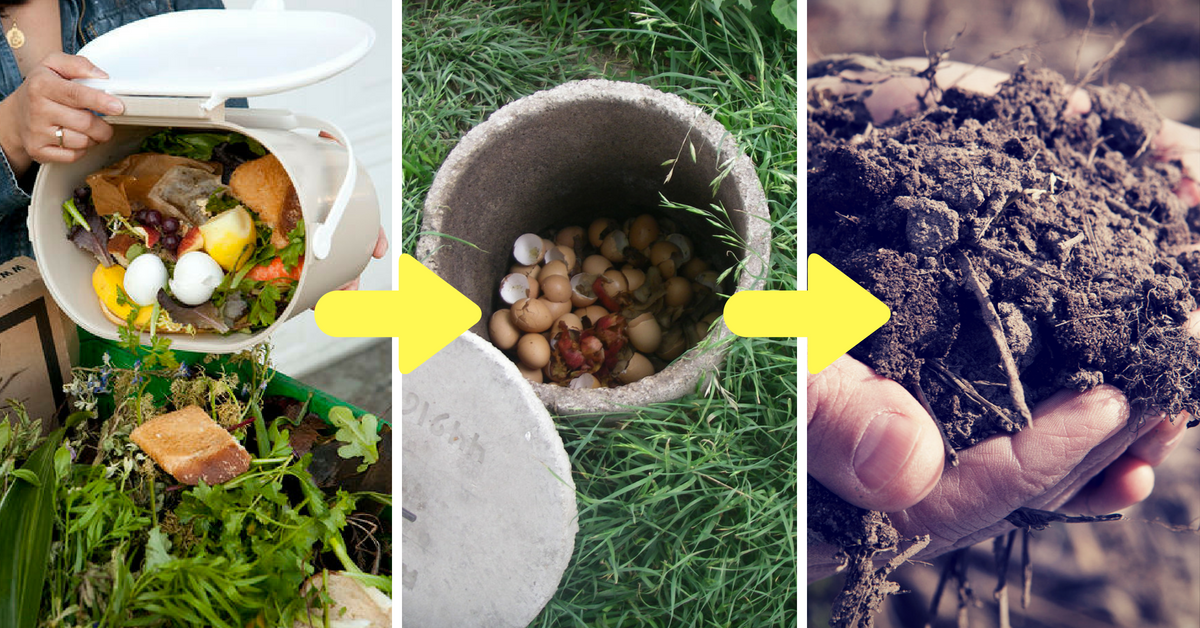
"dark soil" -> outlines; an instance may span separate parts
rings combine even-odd
[[[1181,328],[1200,297],[1200,253],[1179,251],[1200,240],[1200,210],[1186,208],[1173,192],[1181,178],[1180,164],[1156,161],[1148,147],[1162,124],[1142,90],[1125,86],[1091,89],[1093,111],[1085,117],[1064,118],[1064,80],[1053,71],[1020,69],[994,98],[951,89],[916,117],[873,128],[859,100],[810,94],[808,136],[809,246],[889,305],[893,318],[850,354],[927,400],[954,450],[969,447],[992,435],[1021,429],[1029,408],[1064,387],[1082,391],[1107,382],[1120,388],[1135,406],[1200,415],[1200,344]]]

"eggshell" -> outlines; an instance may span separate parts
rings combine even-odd
[[[542,238],[543,246],[543,262],[550,261],[546,257],[550,252],[556,248],[556,243],[551,240],[546,238]]]
[[[224,279],[224,271],[216,261],[206,253],[201,251],[192,251],[180,257],[176,264],[173,277],[169,284],[172,293],[177,300],[189,306],[199,305],[209,300],[214,290]]]
[[[666,282],[666,302],[668,306],[678,307],[687,305],[691,300],[693,294],[691,284],[688,280],[682,277],[673,277]]]
[[[501,350],[511,349],[517,342],[522,333],[515,326],[509,309],[501,309],[494,312],[489,321],[489,336],[492,343]]]
[[[621,271],[614,269],[609,269],[602,274],[608,280],[604,282],[604,290],[608,296],[613,297],[620,293],[628,291],[628,282],[624,275]]]
[[[556,332],[560,330],[560,326],[559,323],[565,323],[568,329],[582,331],[583,325],[581,318],[577,315],[573,313],[568,313],[561,316],[552,326],[551,330]]]
[[[601,255],[590,255],[583,262],[582,268],[583,272],[595,275],[601,274],[606,270],[612,267],[612,262],[608,259]]]
[[[540,287],[542,292],[542,297],[546,300],[552,302],[569,302],[571,297],[571,288],[570,281],[566,276],[554,275],[544,279]]]
[[[712,312],[704,317],[699,321],[695,323],[695,327],[696,335],[700,338],[706,337],[711,329],[713,324],[720,315],[720,312]]]
[[[627,289],[632,292],[640,288],[645,283],[645,274],[642,270],[626,265],[620,270],[626,279]]]
[[[670,259],[672,255],[676,255],[680,253],[679,248],[673,243],[663,241],[654,244],[651,248],[649,256],[651,264],[657,266],[664,261]]]
[[[511,316],[516,327],[524,332],[541,332],[549,328],[554,319],[545,303],[538,299],[522,299],[513,304],[511,311]]]
[[[654,374],[654,370],[653,366],[647,358],[640,353],[635,352],[631,357],[625,369],[617,375],[618,380],[625,384],[629,384]]]
[[[588,232],[588,240],[593,247],[600,247],[604,239],[611,230],[620,228],[614,220],[605,218],[595,220],[589,227]]]
[[[528,380],[533,382],[542,383],[544,380],[542,369],[530,369],[519,363],[518,362],[517,367],[522,376]]]
[[[657,240],[660,232],[657,220],[652,216],[648,214],[644,214],[639,216],[634,220],[629,229],[629,239],[630,245],[639,250],[643,249],[650,245]]]
[[[690,280],[695,280],[699,274],[709,269],[709,264],[702,259],[693,257],[691,260],[686,263],[680,271],[681,275]]]
[[[140,306],[150,306],[157,302],[158,291],[167,285],[168,277],[168,272],[165,265],[161,259],[152,253],[144,253],[135,258],[127,267],[123,280],[123,288],[127,296]]]
[[[594,324],[601,318],[609,314],[608,310],[601,306],[597,305],[591,305],[583,308],[584,313],[580,317],[581,319],[586,317],[589,321],[589,326]],[[577,310],[576,314],[579,315]]]
[[[527,333],[522,336],[517,343],[517,357],[524,365],[533,369],[540,369],[548,363],[550,358],[550,346],[545,337],[537,333]]]
[[[619,230],[614,230],[603,241],[600,248],[601,255],[613,263],[620,263],[625,261],[624,252],[625,248],[629,246],[629,241],[625,233]]]
[[[673,327],[664,333],[662,342],[654,355],[666,361],[670,361],[680,356],[687,348],[686,341],[681,330],[677,327]]]
[[[681,263],[686,263],[692,259],[693,244],[689,237],[680,234],[674,233],[666,237],[666,241],[676,245],[679,250],[682,257]]]
[[[562,261],[557,260],[546,263],[538,276],[539,281],[544,281],[547,277],[555,275],[560,275],[565,277],[569,277],[568,266]]]
[[[513,255],[517,262],[524,265],[532,265],[540,262],[544,253],[544,241],[540,236],[530,233],[526,233],[515,240],[514,244]]]
[[[558,231],[555,237],[555,243],[573,249],[577,242],[581,244],[584,240],[586,236],[584,229],[580,226],[568,226]]]
[[[527,265],[515,264],[510,267],[510,273],[517,273],[526,275],[531,279],[538,279],[541,270],[541,266],[536,264]]]
[[[545,258],[546,263],[557,260],[563,262],[569,271],[574,268],[576,260],[576,255],[573,249],[569,247],[561,245],[556,245],[555,247],[547,251]]]
[[[598,275],[585,272],[578,274],[571,278],[571,284],[572,290],[571,301],[574,307],[585,307],[594,303],[597,299],[593,289],[593,285]]]
[[[504,302],[510,305],[523,298],[536,298],[536,288],[537,282],[526,275],[519,273],[513,273],[506,276],[501,280],[499,292],[501,297]]]
[[[662,331],[653,314],[647,312],[633,319],[628,325],[627,332],[631,343],[637,351],[645,353],[653,353],[659,348],[662,338]]]
[[[554,302],[541,298],[537,299],[543,303],[553,319],[556,320],[564,314],[570,313],[573,304],[568,300],[563,302]]]

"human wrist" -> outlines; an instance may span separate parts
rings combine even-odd
[[[2,149],[14,176],[18,179],[24,175],[32,165],[32,159],[26,150],[20,135],[16,112],[13,109],[12,96],[0,101],[0,149]]]

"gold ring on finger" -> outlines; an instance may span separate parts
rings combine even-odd
[[[58,126],[54,134],[57,140],[58,148],[64,148],[64,140],[65,134],[63,126]]]

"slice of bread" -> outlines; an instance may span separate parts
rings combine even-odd
[[[291,180],[281,163],[272,153],[263,157],[241,164],[232,173],[229,186],[233,195],[258,215],[259,219],[272,227],[271,241],[278,249],[288,245],[287,235],[302,218],[299,200]]]
[[[201,407],[193,405],[152,419],[134,429],[130,436],[131,440],[181,483],[195,486],[201,480],[211,486],[235,478],[248,470],[251,459],[250,455],[234,437],[211,418]]]

